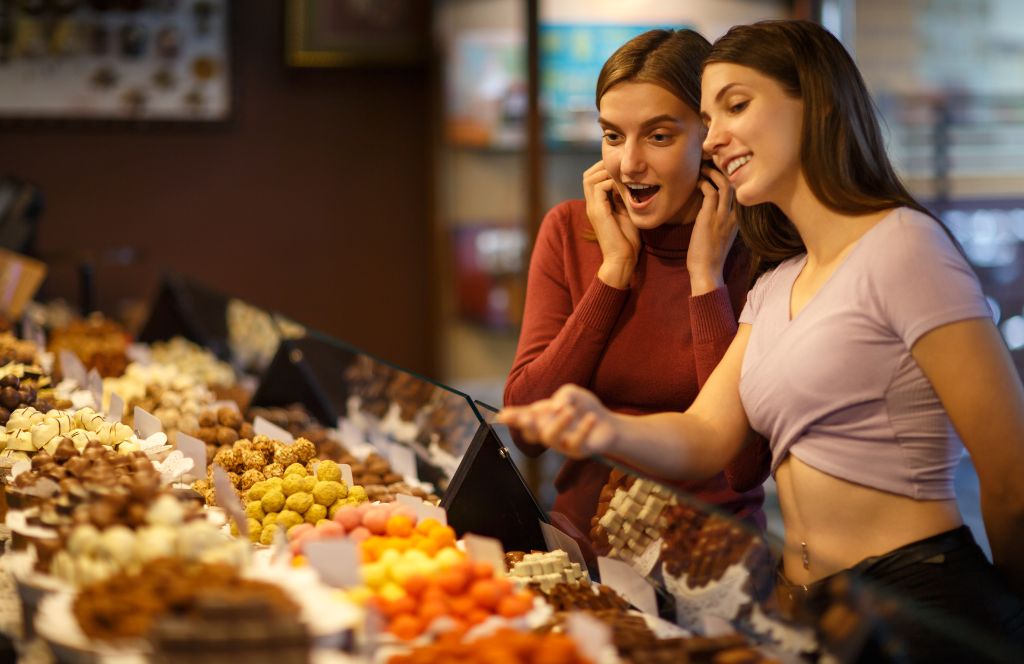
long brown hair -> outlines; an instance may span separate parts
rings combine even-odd
[[[889,161],[871,97],[854,62],[839,40],[820,25],[802,20],[775,20],[733,27],[714,44],[704,66],[714,63],[729,63],[751,68],[775,80],[787,94],[804,102],[800,156],[803,174],[813,194],[825,205],[836,212],[862,214],[905,206],[933,216],[908,193]],[[736,205],[740,234],[754,255],[752,280],[783,261],[806,251],[804,244],[793,224],[776,205],[767,203],[751,206]]]

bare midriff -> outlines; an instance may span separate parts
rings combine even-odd
[[[790,454],[777,468],[775,476],[785,529],[784,572],[792,583],[808,584],[854,565],[869,557],[882,555],[902,546],[959,527],[962,520],[955,500],[919,500],[849,482],[815,469]]]

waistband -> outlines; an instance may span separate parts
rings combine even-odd
[[[933,562],[943,562],[946,554],[962,548],[977,548],[970,528],[965,525],[897,548],[887,553],[866,558],[850,568],[840,571],[809,584],[796,584],[786,577],[780,560],[777,569],[776,579],[779,600],[793,608],[800,607],[814,611],[823,603],[827,602],[829,586],[838,578],[846,576],[859,577],[871,577],[873,573],[891,573],[915,564]]]

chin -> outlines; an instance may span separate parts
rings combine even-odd
[[[764,197],[753,191],[741,187],[735,191],[735,198],[736,202],[746,207],[750,207],[767,202]]]
[[[665,219],[660,216],[638,216],[630,214],[630,219],[636,228],[643,230],[650,230],[659,227],[665,223]]]

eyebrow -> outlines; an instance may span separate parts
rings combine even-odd
[[[680,119],[669,114],[663,114],[651,118],[645,121],[641,124],[640,128],[643,129],[656,125],[665,123],[678,125],[683,123]],[[619,131],[621,131],[617,126],[603,118],[599,117],[598,122],[601,126]]]
[[[729,90],[738,85],[742,85],[738,82],[732,82],[723,87],[716,95],[714,102],[719,103]],[[702,122],[705,126],[709,123],[710,117],[707,112],[702,110],[699,115]]]

